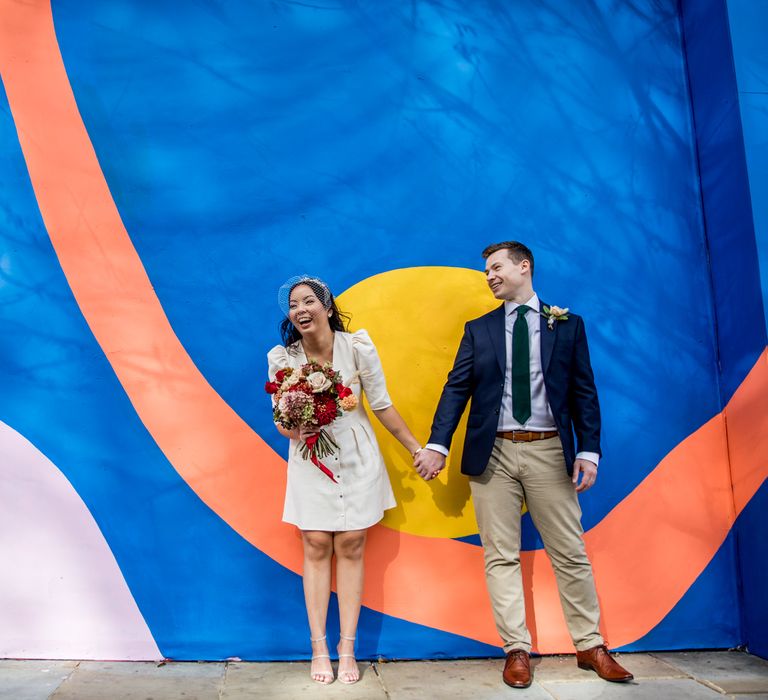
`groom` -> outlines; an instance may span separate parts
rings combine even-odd
[[[634,678],[609,655],[599,630],[599,608],[591,566],[585,551],[578,494],[594,485],[600,453],[600,413],[583,320],[567,310],[541,303],[532,286],[535,259],[524,244],[512,241],[489,245],[483,252],[487,282],[492,292],[503,304],[493,311],[466,324],[458,352],[435,413],[429,444],[416,455],[415,466],[424,479],[432,479],[443,469],[453,435],[467,402],[471,400],[461,471],[468,476],[484,551],[485,573],[496,625],[507,655],[502,679],[510,686],[523,689],[531,684],[530,656],[531,638],[526,623],[520,560],[521,509],[525,501],[554,569],[566,622],[577,651],[577,664],[610,681],[628,681]]]

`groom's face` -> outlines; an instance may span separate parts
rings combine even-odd
[[[514,298],[517,293],[528,285],[530,280],[530,262],[524,259],[520,263],[516,263],[511,259],[507,250],[503,249],[491,254],[486,260],[486,267],[485,272],[488,285],[495,297],[501,300],[508,300]]]

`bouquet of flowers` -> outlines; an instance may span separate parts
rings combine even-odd
[[[307,438],[301,448],[302,457],[307,458],[333,481],[337,482],[332,473],[319,459],[329,455],[339,447],[329,434],[322,428],[331,424],[342,412],[354,409],[358,401],[352,390],[341,382],[341,375],[328,364],[323,365],[311,360],[298,368],[285,367],[277,371],[274,382],[266,382],[265,390],[273,396],[273,420],[289,430],[302,427],[321,427],[320,432]]]

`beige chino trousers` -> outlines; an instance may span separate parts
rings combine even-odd
[[[531,637],[525,622],[525,606],[520,558],[521,530],[521,508],[525,501],[553,568],[567,627],[577,650],[585,650],[603,643],[599,628],[599,607],[591,565],[586,555],[578,496],[567,473],[560,438],[556,437],[530,442],[516,442],[497,437],[487,468],[481,475],[470,477],[470,484],[484,555],[486,579],[497,629],[503,641],[505,653],[515,649],[531,650]]]

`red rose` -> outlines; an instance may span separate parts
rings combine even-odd
[[[336,383],[336,388],[339,398],[343,398],[353,393],[351,389],[347,387],[340,383]]]
[[[271,382],[266,382],[265,387],[266,392],[269,394],[275,394],[279,390],[279,386],[277,383]]]
[[[285,375],[285,370],[281,369],[276,374],[276,375],[275,379],[278,384],[280,384],[284,381]]]

